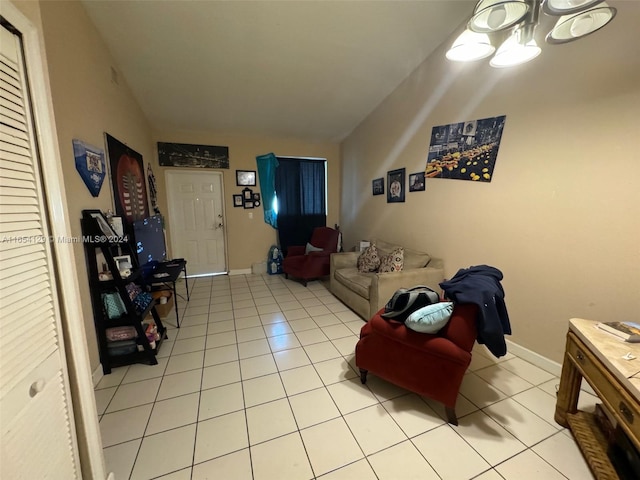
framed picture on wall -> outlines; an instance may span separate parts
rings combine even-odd
[[[377,195],[383,195],[384,193],[384,178],[377,178],[379,179],[374,179],[372,182],[372,192],[374,196]]]
[[[256,186],[256,171],[240,170],[236,170],[236,182],[237,186]]]
[[[234,207],[243,207],[243,196],[240,194],[236,194],[234,195],[233,196],[233,201]]]
[[[388,186],[387,197],[387,203],[399,203],[405,201],[405,167],[387,172],[387,182]]]
[[[425,172],[418,172],[409,175],[409,192],[421,191],[425,191]]]

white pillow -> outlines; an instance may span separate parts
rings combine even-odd
[[[405,321],[405,325],[412,330],[423,333],[435,333],[442,329],[449,321],[453,310],[453,302],[439,302],[421,308],[410,314]]]
[[[316,247],[309,243],[307,243],[306,246],[305,250],[305,254],[308,254],[309,252],[316,251],[323,251],[323,249],[321,248]]]

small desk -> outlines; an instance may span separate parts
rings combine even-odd
[[[173,294],[176,314],[177,327],[180,329],[178,305],[178,295],[176,289],[176,283],[183,271],[184,273],[185,282],[187,297],[187,302],[190,298],[186,265],[186,260],[173,260],[158,264],[145,278],[146,283],[150,285],[154,290],[154,286],[160,285],[164,285],[171,289]]]
[[[582,377],[590,384],[606,408],[613,416],[636,448],[640,448],[640,344],[620,341],[613,336],[597,328],[595,321],[575,318],[570,320],[555,413],[555,421],[565,427],[569,427],[597,479],[617,479],[618,477],[607,455],[607,446],[605,437],[599,429],[592,414],[576,410]],[[621,358],[629,352],[637,358],[633,360],[625,360]]]

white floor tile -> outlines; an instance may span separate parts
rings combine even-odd
[[[160,476],[161,477],[155,477],[159,480],[191,480],[191,474],[193,468],[189,467],[169,474]]]
[[[503,399],[507,398],[506,394],[485,381],[474,373],[467,373],[464,377],[460,389],[460,393],[478,407],[481,408],[489,405]]]
[[[103,449],[106,471],[115,473],[115,479],[129,479],[132,470],[135,462],[142,439],[138,439],[109,447]]]
[[[176,355],[201,351],[205,349],[206,337],[202,336],[198,337],[185,339],[179,339],[174,342],[174,347],[172,351],[172,355]]]
[[[148,404],[139,407],[131,408],[117,412],[103,415],[99,423],[102,439],[103,447],[107,447],[139,438],[143,436],[152,408],[152,404]]]
[[[300,434],[297,432],[251,447],[251,460],[253,468],[253,480],[276,480],[280,479],[295,480],[308,480],[314,477],[306,454],[304,446],[300,438]],[[286,455],[281,454],[286,451]]]
[[[289,401],[299,428],[302,429],[339,417],[340,413],[331,397],[325,388],[320,388],[289,397]]]
[[[353,379],[333,384],[326,387],[341,413],[344,415],[352,412],[378,403],[376,397],[368,390],[366,386],[360,384],[359,379]]]
[[[207,324],[200,324],[202,325],[190,326],[181,326],[178,333],[176,337],[176,341],[188,339],[197,337],[201,337],[207,333]]]
[[[413,437],[435,428],[444,424],[444,420],[418,396],[414,394],[409,394],[386,401],[381,404],[389,413],[408,437]]]
[[[172,355],[169,359],[164,375],[168,375],[196,369],[201,369],[203,366],[204,351],[196,352],[178,355]]]
[[[96,407],[98,415],[104,414],[107,407],[109,403],[113,397],[117,388],[116,386],[93,391],[96,402]]]
[[[197,422],[198,413],[199,393],[193,393],[191,394],[156,402],[154,405],[151,416],[148,423],[145,435],[151,435],[175,428],[184,426]]]
[[[230,346],[219,347],[205,350],[204,366],[206,367],[223,363],[232,362],[230,361],[238,360],[239,356],[238,351],[238,347],[235,345],[228,345]]]
[[[323,386],[323,383],[313,366],[310,365],[288,370],[280,372],[281,379],[288,396],[296,395],[300,393],[318,388]]]
[[[464,479],[472,478],[485,471],[491,467],[448,423],[418,436],[413,439],[413,443],[443,480]]]
[[[271,349],[274,352],[285,350],[287,350],[301,346],[295,334],[291,333],[291,334],[280,335],[272,337],[270,337],[267,339]]]
[[[96,389],[100,389],[114,387],[118,386],[121,383],[129,368],[129,366],[125,366],[112,369],[111,373],[103,376],[97,385]]]
[[[346,423],[341,417],[300,431],[303,441],[315,475],[318,476],[363,458],[363,454],[355,439],[351,433]]]
[[[359,377],[353,370],[344,358],[336,358],[320,362],[314,364],[315,369],[325,385],[327,385],[354,378]]]
[[[258,327],[263,326],[259,316],[253,316],[237,319],[234,322],[235,328],[238,330],[246,329],[247,328]]]
[[[508,370],[535,385],[539,385],[555,378],[554,375],[520,358],[516,357],[500,363],[500,367]]]
[[[357,411],[347,415],[344,418],[365,455],[369,455],[399,443],[400,443],[408,438],[381,404],[377,404]]]
[[[296,332],[296,336],[299,340],[300,344],[304,346],[328,341],[329,339],[320,328],[312,328],[314,329],[305,330]]]
[[[550,438],[533,447],[532,450],[568,478],[572,480],[588,480],[594,478],[590,470],[575,441],[561,431]]]
[[[239,451],[225,455],[213,460],[194,465],[193,472],[191,480],[233,479],[234,480],[253,480],[252,473],[249,449],[244,449]]]
[[[264,403],[283,398],[286,396],[284,388],[278,374],[269,375],[248,380],[243,381],[245,404],[247,408]]]
[[[322,480],[377,480],[376,475],[367,461],[363,459],[364,460],[359,460],[346,466],[337,469],[318,478]]]
[[[537,387],[525,391],[515,395],[512,398],[540,417],[559,431],[563,427],[556,423],[554,418],[556,402],[556,397],[549,394],[541,389]]]
[[[549,437],[557,432],[557,429],[539,417],[512,398],[508,398],[483,409],[483,411],[487,414],[523,443],[529,447]]]
[[[540,479],[551,480],[563,480],[566,478],[531,450],[527,450],[523,452],[495,467],[495,470],[506,480],[536,480]]]
[[[416,448],[409,440],[377,453],[368,457],[369,462],[373,468],[379,480],[435,480],[440,478]]]
[[[343,337],[337,339],[333,339],[332,342],[341,355],[345,356],[355,354],[355,348],[359,338],[353,334],[349,336]]]
[[[157,397],[157,401],[162,400],[199,391],[201,386],[202,370],[197,369],[170,375],[165,375],[162,380]]]
[[[277,372],[276,364],[272,354],[266,354],[268,355],[263,355],[240,360],[240,366],[242,379],[245,380]]]
[[[201,391],[198,419],[200,421],[244,409],[242,384],[240,382]]]
[[[290,407],[289,402],[285,399],[282,399],[249,408],[246,411],[250,445],[255,445],[293,432],[297,432],[297,425]]]
[[[312,317],[313,321],[320,327],[324,327],[332,325],[341,324],[341,320],[333,313],[328,313],[330,314],[319,315]]]
[[[525,449],[525,445],[509,433],[495,421],[481,411],[479,411],[459,419],[459,425],[455,431],[460,435],[491,465],[495,465],[517,454]]]
[[[321,342],[323,343],[314,344],[303,347],[308,356],[314,364],[315,363],[334,358],[338,358],[342,356],[339,351],[335,348],[331,342]]]
[[[202,390],[204,390],[241,381],[240,364],[238,361],[234,361],[203,368],[202,377]]]
[[[237,342],[244,342],[267,338],[262,326],[253,327],[241,329],[236,331]]]
[[[295,348],[290,350],[278,351],[273,354],[278,370],[282,371],[310,364],[311,363],[306,353],[303,348]]]
[[[239,358],[243,359],[272,353],[268,343],[267,339],[261,339],[252,341],[239,343],[237,346],[238,350]]]
[[[216,333],[206,336],[206,348],[208,349],[230,345],[234,345],[237,341],[235,331],[227,331],[229,332]]]
[[[111,413],[120,410],[154,402],[162,380],[160,377],[154,379],[146,380],[129,384],[123,384],[119,386],[107,408],[106,413]]]
[[[198,425],[195,448],[194,459],[195,464],[201,463],[248,447],[248,441],[245,415],[244,411],[239,411],[197,423]]]
[[[322,327],[322,330],[329,339],[333,340],[346,337],[350,337],[353,338],[353,332],[347,327],[343,324],[338,324],[334,325],[330,325]]]
[[[479,370],[474,373],[487,382],[496,388],[508,395],[513,395],[523,391],[532,387],[533,385],[517,375],[503,368],[501,364]]]
[[[281,335],[291,334],[293,331],[287,322],[280,322],[276,323],[265,324],[263,327],[265,333],[267,337],[273,337]]]

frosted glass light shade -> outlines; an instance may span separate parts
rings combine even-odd
[[[495,51],[495,47],[491,44],[487,34],[476,33],[466,29],[454,42],[452,46],[446,53],[446,58],[452,61],[464,62],[473,61],[488,57]]]
[[[530,9],[530,5],[523,0],[480,0],[476,5],[473,15],[468,24],[468,29],[478,33],[486,33],[500,31],[509,28],[522,20]]]
[[[557,22],[554,28],[546,37],[546,42],[552,44],[558,44],[567,43],[595,32],[603,27],[615,17],[617,10],[604,3],[602,5],[586,11],[577,14],[562,16]]]
[[[591,8],[604,1],[602,0],[545,0],[543,4],[543,11],[548,14],[558,16],[574,14]]]
[[[497,68],[505,68],[525,63],[534,59],[541,53],[541,49],[533,38],[529,40],[524,39],[521,31],[516,31],[501,45],[495,55],[490,62],[491,66]]]

